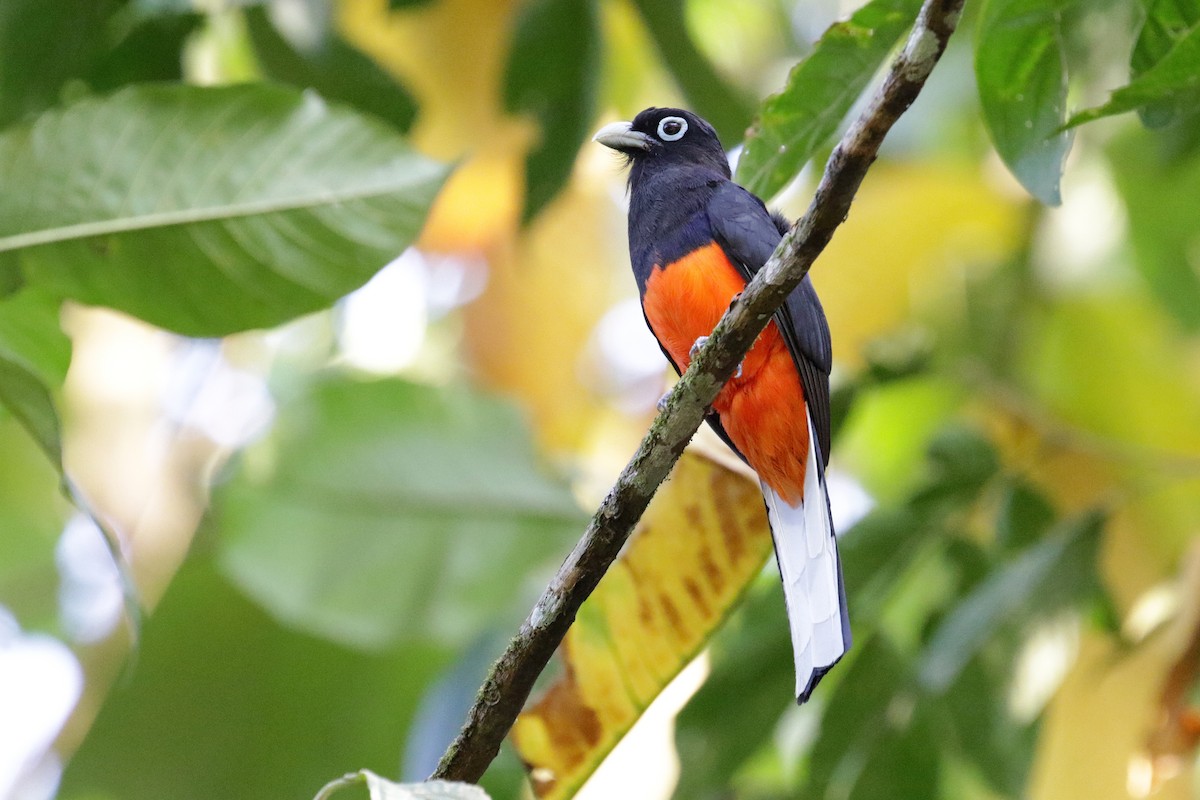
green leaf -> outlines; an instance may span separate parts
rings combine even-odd
[[[458,782],[442,781],[428,781],[419,783],[399,784],[383,778],[369,770],[361,770],[330,782],[317,794],[314,800],[328,800],[338,789],[363,783],[367,786],[371,800],[489,800],[488,794],[477,785]]]
[[[53,399],[45,385],[33,373],[20,363],[7,357],[0,350],[0,404],[7,408],[33,438],[58,471],[62,472],[61,426]]]
[[[120,0],[58,0],[48,3],[38,0],[4,0],[0,5],[0,128],[33,113],[40,112],[57,102],[63,86],[72,78],[81,78],[94,68],[107,48],[110,20],[121,5]]]
[[[58,592],[60,576],[55,560],[55,546],[71,513],[71,508],[60,492],[62,477],[59,464],[50,464],[44,451],[12,415],[0,412],[0,499],[0,605],[10,610],[26,628],[55,630],[58,618]]]
[[[1146,16],[1143,22],[1131,56],[1130,66],[1132,75],[1137,76],[1155,65],[1174,47],[1179,39],[1200,20],[1200,3],[1195,0],[1143,0]]]
[[[921,5],[920,0],[872,0],[846,20],[832,25],[817,43],[812,53],[792,69],[785,90],[764,100],[746,140],[746,147],[738,163],[737,178],[746,188],[763,197],[770,197],[794,179],[804,165],[836,130],[839,124],[900,38],[911,26]]]
[[[1065,606],[1094,596],[1099,586],[1095,571],[1096,556],[1105,520],[1100,513],[1091,513],[1064,522],[1058,532],[993,572],[951,611],[934,632],[920,666],[921,683],[934,691],[942,691],[955,681],[963,668],[995,631],[1005,624],[1051,614]]]
[[[47,386],[56,387],[64,382],[71,358],[71,341],[63,332],[59,323],[60,300],[50,294],[32,289],[27,289],[0,299],[0,355],[19,362]]]
[[[874,625],[890,606],[898,585],[929,542],[941,530],[940,526],[905,509],[881,509],[873,510],[839,540],[845,585],[851,598],[852,620],[857,628],[865,623]]]
[[[907,501],[908,495],[921,478],[929,441],[962,402],[962,390],[942,378],[927,374],[879,385],[860,393],[843,426],[839,440],[839,451],[870,493],[883,503]]]
[[[60,301],[45,293],[28,288],[0,299],[0,402],[27,431],[60,474],[63,470],[62,458],[61,425],[50,387],[60,386],[65,378],[71,355],[71,342],[60,329],[58,317]]]
[[[1200,25],[1195,25],[1156,63],[1125,86],[1113,91],[1108,102],[1100,106],[1081,111],[1072,116],[1066,127],[1071,127],[1101,118],[1151,106],[1151,122],[1160,125],[1170,122],[1174,115],[1174,106],[1186,98],[1193,98],[1200,90]],[[1163,107],[1171,109],[1164,114]]]
[[[232,479],[214,494],[212,520],[220,535],[222,566],[235,582],[279,618],[296,627],[355,647],[377,648],[395,641],[421,639],[460,644],[512,606],[522,576],[535,566],[556,564],[585,521],[566,486],[548,477],[537,463],[526,427],[510,406],[464,388],[436,389],[394,380],[365,383],[329,378],[283,409],[271,440],[243,460]]]
[[[996,525],[996,539],[999,546],[1004,552],[1015,552],[1033,544],[1044,537],[1056,518],[1056,511],[1048,498],[1028,483],[1015,477],[1007,483],[1001,496]]]
[[[1200,271],[1195,270],[1195,223],[1200,207],[1200,151],[1187,158],[1164,161],[1145,132],[1129,131],[1126,136],[1116,137],[1109,146],[1109,161],[1114,179],[1129,218],[1129,239],[1133,246],[1133,263],[1161,306],[1171,313],[1184,330],[1192,332],[1200,331]]]
[[[1015,720],[1009,708],[1009,685],[1012,679],[1010,658],[1003,659],[976,657],[961,672],[958,678],[941,699],[947,725],[960,752],[998,792],[1007,797],[1023,796],[1037,741],[1039,724]]]
[[[526,194],[523,218],[528,221],[555,196],[568,180],[579,148],[588,135],[594,114],[600,70],[601,38],[596,0],[535,0],[523,9],[518,19],[505,72],[505,102],[507,111],[526,114],[539,122],[540,139],[526,158]]]
[[[1146,16],[1140,31],[1132,54],[1130,67],[1131,77],[1136,78],[1159,63],[1175,46],[1179,40],[1200,21],[1200,3],[1195,0],[1146,0]],[[1138,111],[1145,126],[1152,128],[1162,127],[1177,119],[1180,104],[1175,97],[1149,104]]]
[[[301,88],[310,87],[327,99],[346,103],[383,120],[405,133],[411,126],[417,113],[416,101],[409,92],[370,58],[347,43],[333,30],[329,30],[324,40],[309,48],[297,49],[274,27],[266,7],[248,8],[245,12],[247,29],[257,57],[264,72],[269,77]]]
[[[877,634],[862,642],[828,702],[810,757],[808,780],[798,797],[845,797],[860,800],[906,797],[934,797],[937,793],[939,752],[933,744],[941,739],[919,697],[908,663],[883,636]]]
[[[795,679],[788,623],[777,575],[771,575],[749,592],[744,606],[716,636],[712,645],[711,675],[676,719],[676,742],[682,769],[674,797],[690,800],[694,798],[721,796],[735,771],[771,737],[776,720],[792,705]]]
[[[204,20],[185,3],[175,9],[144,9],[128,0],[57,0],[51,4],[35,0],[5,0],[0,5],[0,128],[57,104],[74,81],[97,91],[108,91],[130,82],[158,80],[179,80],[182,76],[182,52],[185,40]]]
[[[881,734],[873,741],[874,747],[868,750],[860,771],[853,775],[853,788],[848,796],[849,800],[891,800],[897,797],[936,797],[940,782],[940,753],[929,744],[939,739],[940,730],[935,727],[931,712],[920,704],[912,708],[908,719],[904,716],[907,703],[913,702],[911,697],[901,694],[888,707],[892,714],[877,720]],[[841,760],[850,770],[859,765],[854,762],[862,756],[862,751],[850,747],[850,758]],[[847,781],[845,775],[837,775],[832,783],[835,788]]]
[[[447,169],[413,152],[384,125],[291,90],[259,85],[210,88],[147,84],[129,88],[109,97],[87,99],[0,135],[0,252],[17,251],[24,280],[87,303],[108,305],[186,335],[215,336],[251,328],[271,326],[322,307],[359,286],[415,239]]]
[[[179,80],[183,78],[183,50],[189,36],[199,30],[204,21],[204,16],[186,9],[170,14],[135,15],[127,8],[122,18],[125,23],[123,30],[84,78],[87,84],[96,92],[107,92],[134,82]]]
[[[192,553],[146,624],[137,658],[108,698],[63,777],[60,797],[108,797],[132,800],[311,797],[324,782],[353,765],[390,773],[395,769],[400,736],[411,722],[421,692],[446,664],[449,653],[426,646],[414,646],[380,654],[362,654],[283,628],[225,580],[204,549]]]
[[[976,38],[975,71],[984,119],[995,148],[1014,176],[1035,198],[1051,206],[1061,203],[1059,184],[1064,161],[1070,146],[1070,137],[1062,128],[1066,120],[1067,80],[1061,15],[1074,0],[986,0]]]
[[[910,503],[916,510],[928,513],[938,506],[963,507],[973,503],[986,484],[999,471],[999,457],[990,441],[978,431],[952,423],[938,432],[930,443],[928,449],[928,465],[922,486],[910,497]]]
[[[194,9],[194,0],[131,0],[133,8],[140,14],[147,16],[186,14]],[[231,0],[230,6],[244,6],[268,2],[271,0]]]
[[[688,29],[683,0],[633,0],[635,5],[662,58],[692,109],[711,123],[727,148],[741,141],[752,118],[754,109],[748,98],[720,74],[700,51],[687,33]]]

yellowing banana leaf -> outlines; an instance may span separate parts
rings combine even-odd
[[[560,649],[565,673],[517,720],[512,735],[518,752],[530,769],[536,794],[542,798],[567,798],[574,794],[664,687],[695,657],[759,572],[772,549],[761,495],[757,482],[695,449],[685,453],[641,520],[627,548],[583,606]]]

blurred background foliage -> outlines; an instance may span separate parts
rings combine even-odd
[[[804,210],[820,157],[911,23],[917,2],[806,0],[3,0],[0,20],[0,794],[20,798],[304,797],[347,770],[421,780],[456,730],[480,680],[644,432],[666,380],[666,366],[645,330],[627,269],[621,165],[586,138],[601,123],[653,105],[687,105],[711,120],[731,148],[746,135],[737,175],[794,217]],[[686,603],[689,524],[723,525],[715,499],[742,492],[737,466],[713,460],[712,495],[663,501],[652,519],[674,535],[632,554],[581,620],[562,680],[601,687],[587,712],[559,715],[544,741],[503,753],[483,782],[495,799],[528,796],[524,769],[556,748],[572,751],[571,777],[534,771],[539,790],[596,797],[1070,797],[1191,796],[1198,721],[1193,699],[1200,654],[1200,282],[1200,4],[1193,0],[968,0],[962,25],[925,92],[896,128],[813,277],[834,330],[834,445],[830,476],[854,623],[855,648],[806,707],[792,706],[790,646],[773,566],[744,574],[668,648],[625,698],[620,604],[647,587]]]

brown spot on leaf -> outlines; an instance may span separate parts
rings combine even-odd
[[[719,595],[722,591],[726,583],[725,575],[714,560],[712,551],[709,547],[705,546],[699,549],[698,554],[702,571],[713,593]]]
[[[705,618],[714,616],[701,587],[697,581],[690,577],[684,577],[683,584],[686,592],[696,607]]]
[[[678,609],[673,602],[670,597],[664,594],[658,595],[659,603],[670,626],[680,640],[684,640],[687,635],[687,630],[683,619]]]

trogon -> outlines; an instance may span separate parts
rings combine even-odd
[[[846,653],[851,641],[846,599],[825,482],[830,443],[830,335],[825,315],[811,282],[806,276],[756,341],[733,376],[718,395],[706,420],[760,478],[784,590],[795,659],[797,702],[806,702],[820,678]],[[712,126],[692,112],[673,108],[648,108],[631,121],[608,124],[595,135],[594,140],[625,155],[630,169],[628,228],[630,256],[647,323],[673,366],[680,374],[750,278],[765,264],[789,226],[783,217],[769,212],[762,200],[732,181],[728,158]]]

